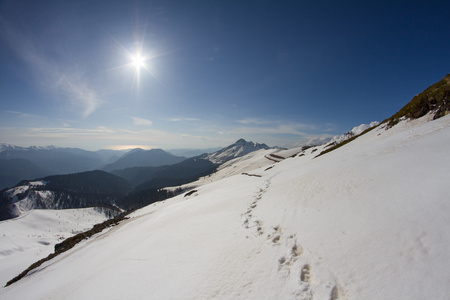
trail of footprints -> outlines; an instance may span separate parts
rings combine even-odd
[[[303,253],[303,248],[297,243],[296,234],[284,235],[280,226],[272,227],[268,230],[263,226],[263,222],[259,220],[255,220],[255,216],[253,214],[253,210],[257,207],[258,203],[262,198],[264,194],[268,189],[271,181],[270,177],[258,191],[255,196],[255,200],[249,205],[246,212],[242,215],[244,219],[243,226],[247,229],[255,229],[254,235],[258,237],[265,235],[265,231],[268,231],[266,237],[269,242],[274,246],[284,246],[286,249],[286,254],[278,259],[278,272],[281,277],[286,278],[290,275],[292,267]],[[308,264],[303,264],[300,270],[298,280],[299,288],[293,292],[294,299],[312,300],[314,292],[312,286],[313,284],[312,279],[313,275],[311,266]],[[344,298],[339,298],[339,293],[336,285],[329,285],[330,294],[327,300],[338,300]]]
[[[253,222],[253,227],[257,226],[258,235],[262,235],[263,234],[262,227],[261,228],[262,223],[260,221],[256,220],[256,221],[252,221],[253,217],[252,212],[257,206],[258,201],[262,198],[263,194],[266,192],[270,185],[270,179],[266,181],[265,180],[265,185],[261,188],[258,191],[255,197],[255,199],[250,205],[247,210],[243,215],[245,220],[244,219],[244,224],[245,228],[249,229],[251,225],[249,225]]]

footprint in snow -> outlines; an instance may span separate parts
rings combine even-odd
[[[300,275],[300,278],[301,282],[310,283],[310,271],[311,273],[310,266],[307,264],[305,264],[302,268]]]
[[[333,286],[332,290],[331,291],[330,298],[328,299],[333,300],[337,300],[339,299],[338,290],[336,286]]]

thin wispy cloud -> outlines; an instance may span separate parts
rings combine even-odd
[[[259,119],[253,118],[248,118],[246,119],[235,121],[242,124],[262,124],[267,123],[267,121],[263,121]]]
[[[131,117],[132,121],[133,119],[133,124],[137,126],[150,126],[154,123],[152,121],[144,118],[135,117]]]
[[[180,122],[185,121],[194,122],[201,121],[201,120],[197,118],[181,117],[178,117],[174,118],[169,118],[165,119],[166,121],[175,122]]]
[[[60,145],[74,143],[75,147],[79,142],[86,143],[86,142],[93,143],[108,140],[114,140],[121,135],[117,131],[105,126],[98,126],[93,128],[56,127],[42,127],[20,128],[16,129],[13,135],[5,137],[14,142],[16,140],[26,139],[31,145],[37,144],[48,145]],[[0,128],[0,130],[6,130],[9,128]],[[23,142],[21,143],[17,142],[17,144],[23,144]],[[39,140],[39,144],[35,142]]]
[[[97,126],[99,127],[89,129],[85,129],[66,127],[42,128],[37,127],[35,128],[28,128],[30,137],[58,137],[91,136],[101,134],[113,134],[116,132],[108,127],[102,126]],[[24,133],[25,135],[28,133]]]
[[[10,110],[6,111],[7,113],[15,115],[21,118],[27,118],[36,117],[40,117],[37,115],[21,112],[15,111],[8,111]]]
[[[82,117],[86,117],[93,113],[100,105],[102,101],[95,90],[90,86],[85,73],[81,71],[80,64],[71,63],[70,54],[67,50],[65,51],[60,50],[56,45],[47,50],[45,41],[26,32],[17,28],[3,18],[0,22],[1,31],[0,36],[10,47],[14,52],[26,65],[29,70],[36,85],[45,92],[49,94],[61,105],[66,109],[68,108],[79,112]],[[53,57],[59,57],[58,61]]]
[[[85,82],[82,75],[77,72],[69,73],[62,73],[56,68],[52,69],[49,69],[51,73],[50,78],[57,76],[60,76],[57,82],[56,89],[52,91],[59,94],[63,97],[67,97],[73,107],[75,107],[80,110],[82,116],[86,117],[93,113],[100,105],[101,101],[96,92],[88,86],[87,82]]]
[[[307,135],[311,132],[321,130],[315,125],[289,121],[279,120],[260,119],[254,118],[249,118],[245,119],[236,121],[238,123],[244,126],[235,127],[231,132],[238,134],[290,134],[294,135],[303,136]]]
[[[114,129],[104,126],[98,126],[91,128],[57,127],[38,127],[16,128],[13,134],[11,128],[1,127],[0,131],[12,133],[8,135],[4,135],[7,140],[14,144],[26,146],[37,145],[69,145],[78,146],[80,143],[88,145],[94,149],[98,149],[103,148],[102,145],[120,145],[125,147],[127,145],[148,145],[151,149],[155,146],[166,148],[175,148],[179,146],[179,142],[183,141],[187,148],[206,147],[219,143],[218,138],[205,135],[200,135],[184,133],[176,133],[163,130],[149,129],[140,130]],[[27,140],[27,143],[19,142],[19,141]]]
[[[243,138],[267,143],[271,145],[275,145],[288,148],[293,147],[302,146],[309,143],[309,142],[319,144],[328,140],[334,136],[332,135],[324,133],[330,128],[330,124],[322,126],[286,120],[276,120],[257,118],[245,118],[247,119],[238,120],[233,123],[237,126],[230,126],[224,129],[224,128],[217,127],[216,134],[222,135],[228,138]]]
[[[228,133],[240,135],[264,134],[270,134],[274,135],[279,134],[289,134],[293,135],[304,136],[308,135],[308,133],[303,131],[299,131],[295,126],[282,125],[271,127],[239,127],[235,128]]]

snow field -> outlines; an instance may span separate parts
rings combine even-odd
[[[54,251],[54,245],[75,234],[89,229],[95,224],[103,222],[107,219],[104,214],[98,212],[92,208],[85,209],[55,210],[35,210],[29,211],[17,218],[0,222],[0,282],[1,286],[27,268],[33,263],[47,256]]]
[[[379,128],[328,154],[309,161],[281,162],[279,167],[286,165],[283,173],[273,178],[273,187],[267,191],[267,198],[279,197],[277,202],[268,202],[268,209],[259,211],[260,219],[271,220],[272,224],[283,224],[292,231],[296,232],[300,243],[315,264],[326,265],[347,299],[423,299],[427,298],[444,299],[449,292],[446,282],[449,278],[450,256],[447,251],[450,241],[448,217],[450,213],[450,205],[447,200],[450,189],[446,184],[450,162],[446,156],[450,138],[449,118],[415,126],[421,121],[404,122],[388,131]]]
[[[446,299],[449,293],[450,267],[450,223],[447,218],[450,214],[448,175],[450,164],[448,153],[450,142],[450,116],[429,123],[425,118],[413,121],[403,121],[387,131],[380,127],[325,155],[314,158],[323,148],[307,149],[304,156],[286,159],[278,163],[264,162],[258,154],[247,160],[241,159],[240,171],[246,169],[247,175],[230,171],[222,179],[196,187],[197,192],[187,197],[183,195],[150,205],[130,215],[130,219],[78,245],[11,286],[0,290],[0,298],[5,299],[143,299],[392,299]],[[253,159],[262,162],[253,171],[247,169]]]

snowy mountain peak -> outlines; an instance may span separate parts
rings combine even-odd
[[[13,145],[4,143],[0,143],[0,152],[2,152],[6,150],[11,149],[11,148],[16,146]]]
[[[5,143],[0,143],[0,154],[1,152],[12,151],[28,151],[47,150],[52,150],[59,149],[59,147],[53,146],[54,145],[48,146],[44,146],[46,147],[41,146],[37,146],[23,147]]]
[[[242,145],[248,142],[246,140],[241,138],[241,139],[238,140],[234,143],[238,145]]]
[[[246,140],[241,138],[235,142],[235,143],[215,152],[204,156],[203,158],[211,161],[216,164],[221,164],[232,159],[243,156],[254,151],[263,149],[268,150],[266,149],[271,149],[274,147],[270,147],[263,143],[264,144],[255,143],[246,141]]]
[[[263,144],[256,143],[256,144],[251,141],[249,142],[248,142],[244,139],[242,138],[240,139],[233,144],[235,145],[247,147],[256,147],[262,149],[269,149],[270,147],[263,143]]]

